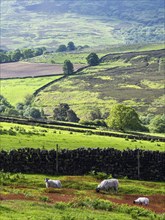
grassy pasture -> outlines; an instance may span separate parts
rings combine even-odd
[[[45,54],[37,57],[35,57],[28,59],[28,62],[36,63],[40,62],[38,63],[51,63],[53,62],[57,64],[63,64],[65,60],[70,60],[72,63],[77,64],[87,64],[86,57],[87,57],[89,53],[82,52],[82,53],[75,52],[69,53],[62,52],[62,53]],[[98,56],[100,57],[106,54],[99,53]]]
[[[25,78],[20,79],[16,79],[0,80],[1,89],[0,93],[14,106],[19,102],[24,102],[26,95],[32,95],[37,89],[50,82],[62,76],[51,76],[49,77],[45,77],[29,78],[23,79]]]
[[[132,105],[141,114],[154,113],[158,114],[163,113],[163,105],[160,101],[164,99],[164,73],[160,68],[159,57],[163,57],[163,51],[144,51],[146,52],[130,53],[122,53],[110,55],[107,55],[98,66],[86,68],[77,74],[61,81],[55,83],[48,87],[39,94],[39,101],[37,97],[34,101],[34,105],[45,107],[45,110],[51,115],[52,108],[60,103],[58,102],[68,103],[71,107],[82,120],[88,120],[91,111],[96,108],[100,109],[103,115],[110,111],[111,105],[119,102]],[[156,103],[160,103],[157,106]]]
[[[125,179],[119,179],[120,186],[117,195],[112,191],[108,193],[103,192],[98,194],[94,191],[100,181],[99,176],[93,176],[89,175],[83,176],[51,176],[32,174],[18,174],[2,173],[1,171],[1,189],[0,196],[1,200],[0,209],[1,217],[4,219],[28,219],[26,218],[38,219],[38,213],[40,213],[41,219],[56,219],[63,220],[67,219],[82,220],[97,220],[110,219],[119,220],[117,219],[125,220],[130,219],[149,220],[154,219],[159,220],[163,220],[163,216],[164,209],[163,205],[165,189],[164,183],[158,182],[137,181]],[[63,188],[61,189],[45,189],[44,177],[48,177],[54,179],[61,179]],[[132,204],[134,199],[143,195],[149,197],[150,201],[150,206],[142,208]]]
[[[24,147],[41,148],[50,150],[55,148],[57,143],[61,149],[75,149],[80,147],[95,148],[99,147],[100,148],[106,148],[111,147],[120,150],[124,150],[128,148],[131,149],[139,148],[145,150],[153,150],[164,151],[164,143],[160,142],[154,142],[138,140],[137,141],[114,137],[101,136],[92,134],[91,136],[84,128],[84,133],[66,131],[57,129],[56,128],[52,129],[32,126],[1,122],[1,128],[0,126],[1,131],[9,131],[5,134],[4,132],[1,133],[0,142],[0,150],[7,150],[16,149]],[[15,132],[15,135],[10,134],[11,130]]]

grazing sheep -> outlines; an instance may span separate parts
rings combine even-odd
[[[101,190],[108,191],[112,188],[117,192],[118,191],[118,187],[119,183],[117,179],[106,179],[108,180],[103,180],[98,186],[96,189],[96,192],[99,192]]]
[[[53,180],[46,178],[45,180],[46,184],[46,188],[51,188],[49,187],[56,188],[62,188],[62,185],[60,180]]]
[[[135,204],[145,205],[149,205],[149,199],[145,197],[140,197],[132,202]]]

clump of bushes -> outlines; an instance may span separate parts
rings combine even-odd
[[[104,173],[105,172],[98,172],[94,170],[92,171],[88,174],[95,178],[99,180],[108,179],[108,178],[112,178],[112,175]]]
[[[21,173],[13,174],[9,172],[5,172],[1,171],[0,174],[0,185],[5,185],[10,184],[14,182],[20,182],[24,180],[25,178],[26,177],[22,174]]]

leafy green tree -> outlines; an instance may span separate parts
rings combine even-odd
[[[30,58],[34,56],[34,50],[32,49],[26,48],[22,50],[23,58],[25,59]]]
[[[141,130],[142,128],[141,124],[140,123],[139,117],[135,110],[131,107],[126,106],[122,104],[117,104],[113,106],[110,112],[110,114],[108,118],[107,119],[107,125],[112,128],[118,130],[125,131],[126,129],[135,130]]]
[[[10,53],[11,61],[14,62],[19,61],[22,56],[23,56],[20,50],[18,49],[16,50],[15,50]]]
[[[67,112],[67,121],[73,122],[77,122],[75,123],[79,122],[80,119],[78,118],[75,112],[71,109],[70,108]]]
[[[61,45],[60,45],[56,51],[57,52],[63,52],[67,51],[67,47],[63,44]]]
[[[17,103],[16,105],[16,109],[19,110],[23,110],[24,108],[24,104],[22,103]]]
[[[161,133],[165,133],[165,114],[161,115],[158,115],[154,117],[151,121],[149,126],[150,130],[150,131],[155,132]]]
[[[73,42],[69,42],[67,46],[67,49],[68,51],[72,51],[76,49],[76,48]]]
[[[9,56],[4,52],[0,52],[0,63],[3,63],[10,62],[10,56]]]
[[[30,105],[32,101],[33,97],[33,95],[27,94],[25,97],[25,105]]]
[[[33,108],[32,109],[29,105],[25,110],[23,114],[24,117],[33,118],[33,119],[37,119],[41,118],[41,114],[39,110],[40,109]]]
[[[74,69],[73,65],[70,60],[65,60],[64,63],[63,67],[63,71],[65,75],[71,75],[73,73]]]
[[[60,103],[54,110],[54,119],[56,120],[63,121],[78,122],[79,120],[79,119],[76,114],[72,109],[70,109],[69,105],[65,103]]]
[[[99,59],[96,53],[90,53],[87,57],[86,59],[88,64],[91,66],[95,66],[99,64]]]
[[[30,116],[35,119],[37,119],[41,118],[41,114],[39,110],[40,109],[32,108],[30,110]]]

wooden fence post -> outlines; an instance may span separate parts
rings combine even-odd
[[[58,169],[59,167],[58,164],[59,166],[58,162],[58,158],[59,148],[57,143],[56,146],[56,172],[58,175]]]

